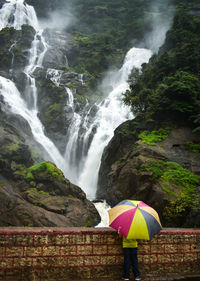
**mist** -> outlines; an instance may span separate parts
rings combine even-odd
[[[42,29],[48,28],[52,29],[65,30],[72,24],[74,24],[76,20],[74,16],[67,10],[69,9],[63,9],[61,10],[56,10],[50,13],[47,18],[43,19],[40,20],[40,25]]]
[[[151,18],[150,22],[152,31],[148,33],[144,40],[145,47],[152,50],[153,53],[157,53],[159,49],[159,48],[164,42],[166,35],[166,33],[170,28],[172,24],[174,14],[174,10],[172,5],[171,4],[171,0],[153,0],[155,1],[151,1],[149,8],[149,17]]]

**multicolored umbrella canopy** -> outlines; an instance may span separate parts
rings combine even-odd
[[[128,239],[143,239],[148,240],[152,239],[154,235],[158,233],[162,228],[158,214],[155,210],[148,205],[141,201],[128,200],[124,200],[112,208],[108,210],[109,218],[109,226],[110,226],[119,232]]]

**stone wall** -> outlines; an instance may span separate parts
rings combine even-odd
[[[57,280],[62,281],[66,280],[81,279],[107,277],[121,277],[122,273],[123,255],[121,245],[121,241],[116,232],[109,228],[100,229],[90,228],[69,228],[65,229],[55,228],[0,228],[0,281],[10,280],[27,281],[49,281]],[[140,265],[140,269],[143,277],[151,275],[156,276],[170,275],[178,274],[179,276],[185,274],[189,275],[200,274],[200,230],[164,229],[150,241],[139,241],[138,256]]]

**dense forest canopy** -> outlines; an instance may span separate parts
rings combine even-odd
[[[131,90],[126,93],[125,98],[125,102],[131,105],[134,113],[147,122],[154,120],[160,123],[167,122],[187,124],[191,124],[195,130],[200,130],[200,83],[199,79],[200,63],[200,16],[192,13],[190,9],[180,9],[175,16],[172,28],[167,33],[165,43],[160,49],[158,53],[153,56],[148,64],[143,66],[143,75],[137,73],[132,81]]]
[[[111,65],[119,67],[121,64],[125,54],[131,47],[137,46],[150,48],[149,43],[144,41],[146,34],[150,33],[154,30],[153,22],[158,21],[167,22],[172,15],[174,9],[171,2],[158,0],[154,1],[144,0],[124,0],[126,1],[114,0],[109,1],[103,0],[93,0],[89,1],[77,0],[42,1],[42,3],[36,0],[29,0],[26,2],[34,6],[40,19],[47,17],[53,11],[57,10],[67,22],[70,19],[66,29],[69,32],[74,35],[74,41],[79,49],[72,64],[77,72],[88,72],[93,75],[100,76]]]

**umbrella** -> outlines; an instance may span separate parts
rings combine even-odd
[[[110,226],[119,232],[128,239],[143,239],[148,240],[152,239],[154,235],[158,233],[162,229],[161,224],[157,212],[152,208],[148,205],[141,201],[127,200],[123,200],[115,206],[108,210],[109,218],[109,226]]]

